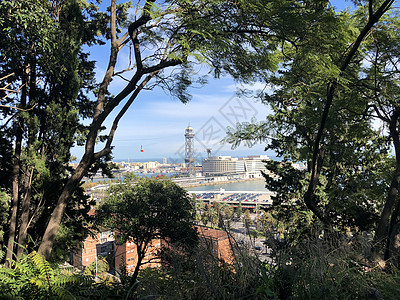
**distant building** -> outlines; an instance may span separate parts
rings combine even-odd
[[[94,238],[90,236],[82,243],[82,246],[76,249],[72,252],[71,259],[71,264],[75,267],[81,270],[93,262],[95,262],[97,254],[96,251],[96,246],[98,243],[98,238]]]
[[[261,177],[261,171],[266,172],[267,172],[267,170],[265,166],[265,161],[269,159],[267,155],[253,155],[246,157],[240,158],[241,161],[243,161],[245,170],[246,173],[249,178],[260,177]]]
[[[121,271],[122,267],[125,266],[127,274],[133,273],[135,269],[137,263],[136,258],[137,260],[137,248],[134,242],[129,241],[121,245],[116,245],[115,260],[115,267],[117,271]],[[161,241],[158,239],[155,240],[152,240],[144,259],[143,259],[142,263],[149,261],[151,262],[145,264],[140,268],[153,267],[157,267],[161,265],[161,263],[157,256],[157,252],[161,249]]]
[[[89,236],[82,242],[81,246],[76,248],[71,254],[71,264],[81,270],[96,261],[96,257],[100,256],[104,257],[109,256],[113,256],[116,271],[121,271],[122,267],[125,267],[128,274],[133,273],[136,265],[137,253],[136,246],[131,240],[121,245],[116,245],[113,233],[110,231],[104,231],[106,232],[99,233],[95,236]],[[152,261],[143,265],[142,268],[151,267],[158,267],[161,263],[157,257],[157,253],[161,247],[161,240],[152,240],[143,262]]]
[[[106,232],[99,233],[94,236],[89,236],[82,242],[81,246],[74,249],[71,255],[71,264],[75,267],[81,270],[96,261],[96,256],[100,256],[104,257],[108,255],[112,255],[114,251],[114,237],[111,231],[104,231]]]
[[[210,157],[204,160],[202,165],[203,175],[206,176],[220,176],[238,174],[247,174],[248,177],[261,177],[261,171],[266,171],[264,160],[268,160],[268,157],[265,155],[261,155],[253,156],[255,155],[242,158],[233,158],[230,156],[216,156]]]
[[[232,240],[230,240],[228,234],[224,231],[201,226],[196,226],[199,236],[200,246],[206,247],[207,249],[212,251],[212,252],[217,258],[222,260],[229,264],[233,262],[234,256],[232,246]]]
[[[157,161],[151,161],[143,163],[143,168],[148,169],[154,169],[156,168],[161,164]]]
[[[239,161],[238,158],[233,158],[230,156],[214,156],[205,159],[202,164],[202,171],[204,176],[220,176],[224,175],[244,173],[245,171],[243,162]]]

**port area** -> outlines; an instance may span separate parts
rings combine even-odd
[[[262,180],[261,176],[250,178],[243,175],[235,176],[236,177],[230,176],[207,177],[202,176],[200,177],[186,177],[172,178],[171,180],[181,186],[187,189],[191,187],[197,187],[201,186],[226,184],[238,182],[253,181]]]
[[[226,191],[222,189],[219,191],[187,191],[192,194],[196,194],[196,198],[203,201],[206,204],[212,204],[215,202],[226,203],[231,206],[236,207],[241,203],[242,208],[245,209],[255,210],[257,208],[265,208],[269,207],[272,203],[271,197],[275,193],[267,191],[262,192],[248,191]]]

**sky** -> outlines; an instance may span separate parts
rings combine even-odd
[[[241,157],[249,155],[267,155],[274,158],[274,152],[264,152],[265,144],[256,144],[252,147],[241,146],[233,151],[229,145],[220,142],[226,135],[227,128],[235,126],[236,122],[264,121],[270,110],[265,105],[253,98],[239,97],[235,93],[239,86],[229,77],[216,79],[210,74],[208,78],[208,83],[202,87],[190,89],[192,100],[185,105],[159,88],[149,91],[142,91],[120,122],[114,139],[113,160],[118,161],[142,161],[166,158],[168,162],[182,161],[184,157],[185,130],[189,125],[193,128],[195,135],[194,146],[198,164],[207,156],[206,149],[211,147],[213,155],[229,155],[235,157]],[[96,79],[100,81],[107,67],[109,52],[109,44],[88,48],[91,59],[96,61]],[[124,87],[125,83],[122,79],[116,78],[110,85],[110,92],[115,95]],[[128,52],[123,52],[116,69],[122,69],[128,62]],[[339,9],[343,9],[351,3],[342,1],[331,1],[331,4]],[[79,159],[83,153],[83,147],[74,147],[71,154]],[[245,86],[256,93],[265,87],[260,83],[256,83],[252,86]],[[209,70],[203,66],[199,66],[196,71],[201,74],[207,74]],[[105,126],[110,127],[114,114],[105,121]]]

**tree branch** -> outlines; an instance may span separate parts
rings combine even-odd
[[[136,64],[137,69],[140,71],[143,69],[143,64],[140,51],[140,46],[138,38],[136,33],[133,35],[131,35],[132,42],[134,47],[134,52]]]
[[[181,60],[177,59],[173,59],[171,60],[162,60],[159,64],[149,67],[143,69],[143,74],[146,74],[160,71],[161,70],[172,66],[176,66],[183,63],[184,59]]]
[[[127,81],[130,81],[120,75],[126,72],[132,71],[136,68],[134,67],[131,68],[125,69],[126,70],[119,71],[113,74],[115,75],[112,76],[118,76]]]
[[[144,6],[143,11],[143,13],[139,19],[129,25],[128,30],[129,34],[131,37],[131,39],[134,35],[136,30],[141,26],[145,24],[152,19],[149,13],[150,8],[153,4],[156,1],[154,0],[148,0]]]
[[[131,97],[130,98],[118,114],[114,120],[112,127],[110,130],[105,147],[100,151],[94,154],[94,159],[97,159],[108,154],[112,152],[112,147],[111,145],[120,120],[126,112],[136,98],[139,93],[151,79],[155,76],[158,71],[156,71],[147,76],[135,90]]]
[[[1,78],[0,77],[0,81],[2,81],[6,79],[11,76],[15,75],[14,71],[13,73],[11,73]]]
[[[19,108],[17,107],[4,105],[0,105],[0,108],[5,109],[13,109],[24,112],[29,111],[34,109],[38,104],[36,103],[35,105],[30,108],[26,109]]]
[[[129,39],[127,39],[129,35],[129,34],[128,30],[118,41],[117,43],[119,47],[119,51],[128,41],[129,43]]]

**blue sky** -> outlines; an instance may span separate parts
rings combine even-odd
[[[206,148],[212,148],[214,155],[229,155],[237,157],[249,155],[266,155],[272,156],[275,154],[268,152],[264,152],[265,145],[257,144],[250,148],[242,146],[234,150],[229,146],[218,142],[224,138],[227,126],[234,126],[235,122],[252,121],[250,119],[263,120],[269,112],[267,107],[254,99],[249,98],[237,97],[235,93],[237,86],[231,78],[213,79],[211,74],[208,78],[209,83],[201,88],[191,89],[192,99],[189,103],[183,104],[160,89],[155,89],[151,91],[142,91],[126,114],[120,122],[114,141],[113,155],[115,160],[148,160],[166,157],[169,161],[182,159],[184,155],[184,131],[188,125],[192,126],[196,135],[195,142],[195,150],[199,161],[206,156]],[[91,59],[96,61],[96,76],[99,82],[105,71],[108,62],[109,45],[90,47]],[[117,94],[126,82],[120,79],[114,79],[110,87],[110,93]],[[351,3],[342,1],[331,1],[333,6],[342,9]],[[75,147],[71,153],[79,159],[83,153],[83,147]],[[123,53],[117,65],[121,68],[127,61],[128,57],[127,53]],[[257,91],[264,87],[260,83],[247,87]],[[198,72],[203,74],[208,72],[207,68],[200,66]],[[104,124],[109,128],[114,114]],[[142,146],[144,151],[140,151]]]

